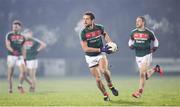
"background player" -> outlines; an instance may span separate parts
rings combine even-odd
[[[24,93],[24,89],[23,89],[22,85],[24,78],[31,86],[31,81],[27,78],[25,76],[25,66],[24,59],[22,55],[22,48],[25,41],[25,39],[23,35],[21,34],[22,24],[19,20],[14,20],[16,21],[13,21],[12,27],[12,31],[8,33],[7,32],[5,43],[6,43],[6,47],[8,51],[7,61],[8,73],[9,92],[10,93],[12,93],[12,83],[14,68],[16,64],[18,66],[20,71],[19,78],[20,82],[18,86],[19,91],[22,93]]]
[[[26,40],[23,47],[24,47],[23,50],[24,48],[23,54],[26,61],[26,67],[28,71],[28,72],[30,75],[32,82],[32,86],[31,86],[29,91],[31,92],[35,92],[36,84],[36,73],[38,66],[38,61],[37,56],[40,51],[46,47],[46,44],[38,39],[33,37],[33,32],[27,29],[27,30],[24,31],[24,34],[26,38]]]
[[[109,51],[107,46],[104,46],[103,48],[103,42],[102,38],[104,38],[106,42],[112,42],[112,41],[107,33],[107,32],[104,31],[104,27],[102,25],[96,24],[94,23],[95,18],[94,14],[90,12],[86,12],[83,16],[83,22],[85,26],[85,27],[81,32],[80,36],[81,40],[81,44],[82,48],[85,53],[85,58],[90,70],[90,71],[95,78],[98,87],[104,96],[104,100],[107,101],[111,100],[110,99],[108,94],[102,81],[101,74],[103,74],[107,82],[108,87],[110,88],[113,94],[113,95],[118,96],[118,92],[113,86],[110,75],[110,72],[108,68],[108,61],[106,56],[103,52],[110,54],[111,53],[110,49]]]
[[[153,32],[146,28],[145,25],[145,18],[141,16],[138,16],[136,20],[136,29],[135,29],[131,32],[131,36],[129,40],[129,46],[131,49],[135,49],[136,58],[136,62],[137,62],[140,74],[140,76],[139,89],[132,94],[133,97],[138,98],[142,95],[144,88],[145,84],[145,80],[147,80],[154,72],[158,72],[161,76],[163,73],[163,72],[159,65],[155,65],[157,66],[153,68],[151,67],[152,59],[152,53],[156,51],[159,45],[159,43],[156,37]],[[151,48],[151,41],[153,41],[153,48]]]

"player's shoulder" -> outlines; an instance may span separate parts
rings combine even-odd
[[[86,30],[86,27],[82,27],[80,31],[83,32]]]
[[[154,32],[150,29],[146,27],[145,30],[148,32],[152,33]]]
[[[79,34],[84,34],[85,33],[87,29],[85,27],[81,29]]]
[[[6,38],[7,38],[14,34],[11,30],[10,32],[6,33]]]
[[[133,30],[132,28],[131,33],[137,32],[139,30],[136,28],[134,29]]]
[[[104,26],[101,24],[99,24],[95,23],[95,27],[98,28],[103,28],[104,30]]]
[[[32,39],[30,40],[38,43],[42,42],[41,41],[41,40],[37,38],[33,37],[29,39]]]
[[[147,32],[154,35],[154,32],[150,29],[146,27],[145,30]]]
[[[15,33],[11,31],[9,32],[7,32],[6,35],[10,35]]]

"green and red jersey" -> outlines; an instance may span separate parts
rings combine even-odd
[[[154,41],[156,38],[153,32],[146,28],[145,29],[141,31],[137,29],[135,29],[132,31],[130,37],[131,35],[130,39],[134,41],[134,45],[136,56],[141,57],[145,56],[146,55],[151,53],[151,41]]]
[[[87,27],[82,30],[80,36],[81,40],[83,41],[87,41],[87,43],[88,47],[97,48],[102,48],[103,46],[103,42],[102,37],[104,33],[104,27],[101,25],[97,24],[96,23],[92,29],[91,29]],[[85,51],[86,55],[91,56],[96,56],[100,54],[102,52],[86,52]]]
[[[18,52],[20,56],[21,54],[22,56],[22,48],[25,41],[25,37],[19,32],[9,32],[8,34],[7,32],[6,39],[6,40],[10,41],[10,45],[13,50]],[[8,50],[8,55],[13,55],[13,53]]]
[[[37,58],[38,53],[37,49],[39,48],[40,44],[38,41],[39,40],[33,39],[27,39],[24,44],[24,48],[26,49],[26,60],[33,60]]]

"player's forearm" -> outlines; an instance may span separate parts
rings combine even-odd
[[[154,47],[159,47],[159,43],[157,39],[155,37],[154,44],[153,42]]]
[[[40,51],[46,47],[46,44],[44,43],[42,44],[41,44],[39,48],[38,47],[37,51]]]
[[[109,35],[105,32],[104,34],[104,38],[106,42],[106,43],[111,42],[112,42],[112,40]]]
[[[133,45],[134,45],[134,40],[130,39],[129,40],[128,45],[129,47]]]
[[[38,40],[40,44],[40,46],[37,50],[37,51],[41,51],[42,49],[46,48],[46,43],[45,43],[42,41]]]
[[[156,37],[155,38],[154,42],[153,40],[154,44],[153,42],[153,47],[151,49],[152,54],[154,52],[158,49],[159,45],[159,43]]]
[[[10,43],[7,39],[5,42],[6,43],[6,47],[8,51],[13,52],[14,51],[12,47],[11,48]]]
[[[7,50],[11,52],[13,52],[14,51],[12,47],[11,49],[11,46],[6,46]]]
[[[85,53],[86,52],[100,52],[100,48],[95,48],[87,47],[83,49]]]

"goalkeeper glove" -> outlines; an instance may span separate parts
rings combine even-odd
[[[109,45],[105,45],[105,46],[99,49],[101,50],[99,51],[104,52],[108,54],[111,54],[112,52],[112,51],[108,49],[112,48],[107,46]]]
[[[151,53],[154,53],[157,49],[159,47],[154,47],[151,49]]]

